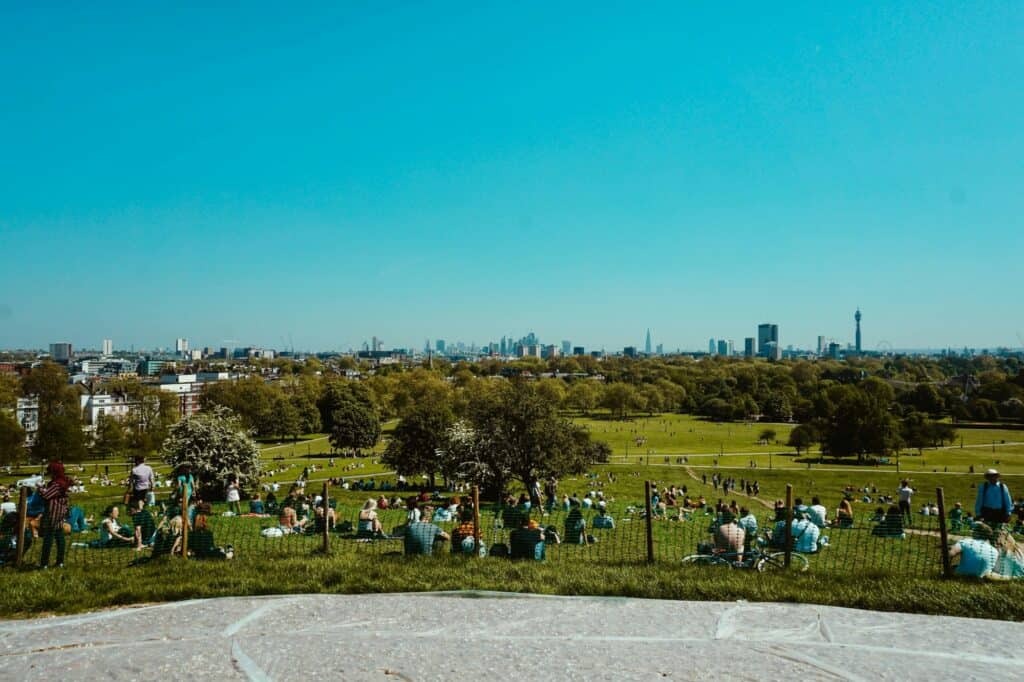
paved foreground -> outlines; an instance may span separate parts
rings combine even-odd
[[[557,680],[752,679],[1019,679],[1024,660],[1024,624],[943,617],[882,613],[809,605],[664,601],[618,598],[552,597],[465,591],[460,593],[246,597],[191,601],[47,619],[0,622],[0,679],[253,680],[337,679],[350,680],[451,680],[455,674],[465,678]]]

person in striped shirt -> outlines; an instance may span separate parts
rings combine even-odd
[[[56,461],[51,461],[47,468],[47,474],[51,480],[38,491],[46,503],[46,507],[41,526],[41,531],[43,538],[43,544],[40,562],[40,567],[46,570],[48,566],[51,550],[55,540],[57,546],[56,567],[63,568],[65,552],[64,522],[68,515],[69,507],[68,493],[72,482],[66,477],[63,463]]]

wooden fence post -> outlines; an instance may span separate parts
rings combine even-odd
[[[949,543],[948,538],[947,520],[944,499],[944,491],[942,487],[938,487],[936,491],[939,514],[939,527],[941,547],[942,565],[942,576],[949,578],[952,574]]]
[[[188,549],[189,524],[188,503],[189,499],[187,482],[182,488],[181,508],[182,522],[182,538],[181,555],[183,559],[187,559]]]
[[[22,566],[25,548],[25,533],[27,526],[27,509],[28,489],[23,486],[20,490],[17,512],[18,516],[17,524],[16,551],[16,556],[15,563],[16,567]]]
[[[785,545],[784,554],[784,567],[789,568],[791,562],[792,542],[793,501],[793,488],[791,484],[786,484],[786,512],[785,516],[786,522],[784,536]]]
[[[324,481],[322,493],[323,515],[323,531],[322,535],[323,545],[323,553],[325,556],[329,555],[330,548],[329,547],[330,541],[329,514],[330,510],[328,494],[329,485],[328,481]]]
[[[645,504],[646,536],[646,550],[648,563],[653,563],[655,559],[654,555],[653,534],[653,519],[651,499],[651,492],[652,488],[651,483],[648,479],[645,483]]]
[[[480,531],[480,515],[479,511],[480,507],[479,486],[474,484],[472,492],[473,496],[473,522],[474,544],[474,556],[478,557],[481,556],[480,549],[481,534]]]

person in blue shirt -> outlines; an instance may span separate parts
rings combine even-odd
[[[978,488],[975,506],[975,517],[994,528],[1002,524],[1009,522],[1014,508],[1011,496],[1006,484],[999,480],[999,472],[994,469],[988,469],[985,474],[985,481]]]
[[[960,540],[950,548],[950,557],[959,557],[959,563],[955,571],[957,575],[981,578],[989,577],[994,569],[999,558],[999,552],[989,541],[992,537],[992,529],[983,523],[979,523],[974,525],[973,538]]]

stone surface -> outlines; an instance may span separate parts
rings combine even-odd
[[[543,680],[784,679],[1018,679],[1023,669],[1024,624],[944,617],[871,612],[814,605],[663,601],[620,598],[556,597],[496,593],[462,592],[458,593],[249,597],[190,601],[64,617],[0,622],[0,680],[49,679],[165,680],[169,679],[292,680],[316,675],[323,679],[364,680],[451,680],[453,676]]]

